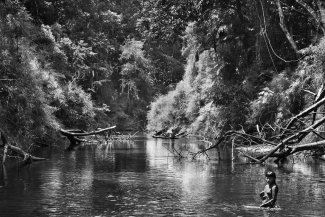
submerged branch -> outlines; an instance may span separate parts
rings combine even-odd
[[[2,144],[4,150],[3,151],[3,155],[2,162],[3,166],[6,162],[6,159],[8,155],[8,152],[11,152],[23,159],[23,163],[27,163],[28,164],[34,161],[38,161],[47,160],[44,158],[34,156],[20,148],[14,143],[16,145],[9,144],[7,139],[4,133],[0,131]]]
[[[215,144],[211,145],[207,148],[201,151],[202,153],[212,149],[215,148],[228,137],[234,135],[240,136],[246,138],[250,138],[254,140],[259,141],[263,143],[269,144],[274,146],[276,143],[269,141],[259,137],[257,137],[253,135],[248,134],[239,132],[237,131],[227,131],[223,136],[219,138]]]

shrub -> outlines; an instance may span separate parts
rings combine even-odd
[[[63,94],[66,100],[60,106],[58,110],[56,111],[56,115],[66,127],[71,128],[77,127],[81,129],[87,129],[93,122],[95,116],[93,103],[91,99],[90,95],[84,92],[81,87],[77,86],[74,82],[70,82],[63,87]]]

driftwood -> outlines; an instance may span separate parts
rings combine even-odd
[[[325,117],[322,118],[312,125],[304,130],[297,133],[291,136],[290,136],[282,141],[272,150],[267,154],[260,159],[259,162],[263,162],[278,150],[286,145],[286,144],[294,139],[297,139],[297,143],[301,141],[305,136],[311,132],[312,132],[311,130],[315,129],[319,126],[325,122]]]
[[[87,142],[87,140],[79,138],[79,137],[84,136],[96,135],[109,132],[114,129],[116,128],[116,126],[112,126],[107,128],[97,130],[97,131],[86,132],[81,130],[68,130],[60,129],[60,133],[65,136],[67,137],[70,142],[70,144],[68,148],[68,150],[72,150],[79,146],[81,143],[82,142]],[[106,137],[106,134],[105,135]]]
[[[6,161],[8,154],[8,152],[11,152],[17,156],[18,156],[23,159],[23,164],[29,164],[33,162],[34,161],[38,161],[47,160],[44,158],[42,158],[34,156],[20,148],[15,145],[9,144],[7,139],[4,133],[0,131],[2,144],[1,147],[3,147],[3,155],[2,162],[3,166],[6,162]]]
[[[161,130],[156,132],[152,137],[156,138],[169,139],[177,139],[185,136],[186,132],[181,132],[181,128],[177,127],[176,128],[172,128],[168,130],[168,128],[165,128]]]
[[[280,131],[279,135],[271,137],[268,139],[263,138],[258,126],[257,127],[257,136],[248,134],[244,132],[234,131],[229,131],[225,133],[220,137],[216,138],[216,142],[205,149],[193,154],[193,158],[196,158],[198,155],[203,154],[209,150],[218,147],[223,142],[230,138],[233,138],[233,144],[235,139],[239,140],[239,144],[243,145],[244,144],[251,146],[257,144],[271,145],[274,146],[268,153],[261,155],[257,157],[253,157],[245,153],[242,154],[253,161],[259,163],[265,162],[268,158],[272,157],[276,158],[275,162],[277,163],[281,160],[295,153],[307,150],[320,150],[325,151],[325,137],[320,134],[316,129],[325,123],[325,116],[322,117],[316,120],[316,114],[320,114],[324,115],[323,113],[316,113],[319,107],[325,104],[325,90],[323,85],[315,95],[314,104],[310,106],[298,114],[291,118],[287,125],[283,128],[277,126],[277,132]],[[322,141],[304,144],[299,144],[310,133],[315,134],[318,138],[322,139]],[[312,115],[312,116],[308,126],[307,121],[302,119]],[[297,121],[302,122],[296,125]],[[274,132],[276,132],[273,127],[271,127]],[[272,141],[268,140],[272,137]]]
[[[236,131],[227,131],[226,133],[219,138],[217,138],[217,141],[213,144],[212,142],[211,145],[209,147],[198,152],[193,154],[193,159],[195,159],[198,155],[203,154],[207,151],[218,147],[219,145],[229,137],[236,135],[242,138],[250,139],[250,145],[254,144],[265,143],[273,146],[277,145],[277,144],[271,141],[268,141],[262,138],[260,138],[256,136],[240,132]]]
[[[276,162],[278,162],[280,158],[281,159],[288,157],[288,156],[298,152],[310,150],[325,149],[325,140],[322,140],[322,141],[310,143],[297,145],[293,146],[287,146],[285,151],[278,153],[274,153],[269,156],[277,158]],[[255,159],[258,159],[262,157],[263,155],[261,156],[259,156]]]
[[[187,132],[185,131],[181,131],[174,136],[176,137],[185,137],[187,134]]]

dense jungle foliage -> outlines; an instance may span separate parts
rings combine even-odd
[[[314,96],[310,92],[316,93],[324,81],[325,53],[324,25],[325,21],[324,3],[319,0],[266,0],[223,0],[217,1],[205,0],[38,0],[5,0],[0,3],[0,109],[1,129],[15,139],[38,143],[45,143],[53,138],[59,128],[93,129],[116,124],[119,129],[147,130],[151,131],[179,126],[195,134],[214,136],[226,130],[243,128],[254,131],[257,125],[266,127],[263,132],[268,133],[274,125],[279,125],[313,101]]]

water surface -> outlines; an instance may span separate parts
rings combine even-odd
[[[173,147],[177,149],[185,144],[195,149],[198,142],[187,140],[179,140],[174,143],[159,139],[141,138],[132,142],[115,142],[111,144],[84,147],[77,151],[69,152],[59,148],[55,148],[44,150],[41,155],[50,159],[44,162],[39,162],[20,168],[13,166],[2,168],[0,177],[0,216],[228,216],[325,216],[325,211],[323,207],[325,200],[325,162],[312,161],[288,164],[280,169],[269,164],[277,174],[277,182],[279,186],[279,195],[278,200],[281,210],[246,209],[244,205],[259,205],[260,201],[257,195],[263,188],[265,184],[264,171],[266,166],[235,164],[231,161],[230,153],[226,150],[222,152],[222,158],[218,159],[216,153],[209,152],[210,161],[202,159],[194,161],[175,158],[171,152]]]

